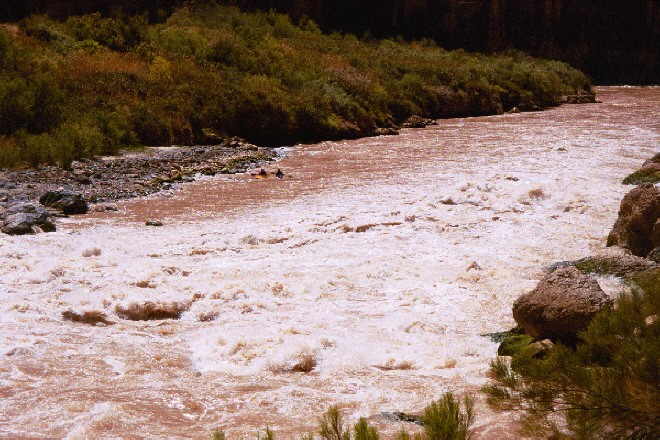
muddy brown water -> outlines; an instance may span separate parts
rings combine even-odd
[[[510,306],[517,296],[534,287],[545,263],[582,257],[601,249],[626,188],[619,181],[660,149],[660,88],[610,87],[598,89],[602,104],[568,105],[542,112],[439,121],[438,126],[402,131],[400,135],[283,148],[284,157],[267,169],[283,169],[285,179],[234,175],[201,180],[168,194],[120,203],[120,211],[64,220],[57,233],[0,239],[0,436],[11,438],[199,438],[221,428],[232,438],[252,438],[268,425],[284,439],[316,430],[316,419],[329,405],[337,403],[350,422],[364,415],[390,435],[411,425],[386,421],[377,414],[396,411],[417,412],[444,391],[475,392],[488,381],[488,364],[497,346],[479,334],[511,328]],[[116,306],[149,301],[190,301],[190,309],[178,320],[131,322],[116,317]],[[493,413],[481,400],[477,409],[477,438],[516,438],[511,429],[513,417]],[[96,327],[64,321],[60,313],[67,310],[104,312],[116,325]],[[144,227],[146,219],[162,220],[164,227]],[[616,280],[599,280],[616,294]],[[295,371],[310,363],[314,367],[307,373]]]

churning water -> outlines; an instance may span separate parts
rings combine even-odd
[[[495,355],[496,345],[480,334],[508,329],[514,325],[510,310],[515,297],[533,288],[547,263],[583,257],[602,247],[627,188],[619,182],[660,148],[660,88],[600,88],[601,104],[564,106],[543,112],[439,121],[439,125],[385,137],[297,146],[285,150],[285,158],[271,167],[284,170],[285,179],[224,176],[198,181],[170,194],[122,203],[120,212],[69,219],[60,224],[58,232],[27,237],[0,236],[0,435],[10,437],[204,437],[215,429],[224,429],[230,438],[254,438],[257,430],[270,426],[282,439],[315,430],[318,415],[335,403],[350,420],[392,411],[416,412],[445,391],[474,392],[487,382],[488,361]],[[145,302],[189,302],[190,308],[177,320],[133,322],[116,317],[116,307]],[[478,437],[503,436],[502,419],[480,403],[477,413]],[[92,326],[62,320],[61,312],[103,311],[115,325]],[[373,416],[372,421],[392,433],[404,426]],[[164,221],[162,228],[144,227],[146,218]]]

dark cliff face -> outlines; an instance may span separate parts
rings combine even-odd
[[[361,35],[366,32],[379,37],[400,35],[409,38],[431,38],[447,49],[460,48],[476,51],[497,51],[517,49],[539,56],[563,60],[589,73],[597,83],[621,83],[660,84],[660,2],[656,0],[235,0],[228,2],[246,8],[266,9],[271,8],[290,13],[295,19],[305,16],[315,19],[324,29],[350,32]]]
[[[433,38],[440,45],[449,49],[461,47],[472,51],[499,51],[509,49],[519,49],[534,55],[563,60],[589,73],[597,83],[621,83],[660,84],[660,2],[656,0],[228,0],[218,2],[240,6],[245,9],[273,9],[291,14],[295,20],[304,16],[315,19],[324,29],[355,33],[361,35],[367,33],[379,37],[402,35],[406,38]],[[182,0],[28,0],[0,7],[0,19],[16,19],[33,11],[46,12],[59,17],[98,10],[106,14],[120,8],[125,12],[149,12],[154,16],[159,10],[166,10]]]

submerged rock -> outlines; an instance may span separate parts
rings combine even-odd
[[[18,203],[8,207],[3,214],[3,218],[0,222],[0,231],[6,234],[13,235],[20,235],[31,234],[39,232],[54,232],[56,228],[48,211],[39,205],[33,202],[27,202],[25,203]]]
[[[190,307],[190,303],[186,302],[175,302],[167,303],[147,301],[143,303],[134,302],[126,306],[119,304],[114,308],[118,316],[125,319],[136,321],[160,320],[167,319],[179,319],[182,313],[188,311]]]
[[[612,301],[602,290],[595,279],[582,273],[576,267],[564,267],[556,270],[542,279],[534,290],[518,298],[513,304],[513,316],[517,323],[524,329],[527,334],[536,339],[544,339],[573,341],[576,337],[578,332],[585,329],[596,314],[600,311],[611,307]]]
[[[616,246],[602,250],[596,255],[572,261],[560,261],[544,268],[545,272],[550,273],[562,267],[567,267],[571,266],[575,267],[584,273],[592,273],[604,275],[613,275],[621,277],[629,276],[637,272],[648,270],[657,266],[650,256],[646,258],[631,255],[629,251]]]
[[[630,250],[633,255],[644,257],[656,247],[660,246],[660,225],[658,221],[660,217],[660,189],[651,184],[644,184],[630,191],[622,200],[617,220],[608,237],[607,246],[616,245]]]
[[[62,312],[62,316],[63,320],[68,321],[87,324],[92,325],[96,325],[100,323],[107,325],[111,325],[116,324],[112,321],[108,320],[107,315],[103,312],[95,310],[87,311],[81,313],[77,313],[71,310]]]

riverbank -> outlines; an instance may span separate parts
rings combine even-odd
[[[115,202],[179,188],[183,184],[193,182],[204,176],[213,176],[217,174],[240,174],[253,170],[256,177],[265,177],[269,174],[276,174],[276,170],[260,171],[278,157],[276,151],[267,147],[259,147],[239,138],[230,138],[217,145],[180,146],[147,148],[122,151],[116,156],[99,157],[73,162],[69,170],[56,165],[14,170],[0,169],[0,224],[5,218],[9,208],[16,204],[36,202],[49,191],[64,191],[76,194],[91,206],[91,211],[117,210]],[[390,136],[399,134],[399,129],[412,128],[423,128],[430,125],[438,125],[435,121],[414,115],[397,128],[381,129],[378,135]],[[562,97],[563,104],[583,104],[596,102],[592,93]],[[539,107],[529,107],[522,111],[541,111]],[[515,108],[510,113],[519,113],[521,109]],[[62,215],[54,209],[51,214]]]
[[[497,114],[517,108],[533,110],[560,104],[562,96],[589,96],[589,78],[564,63],[533,58],[517,51],[491,55],[445,50],[428,41],[377,40],[349,35],[323,34],[310,19],[294,23],[286,16],[274,13],[243,13],[234,8],[192,5],[177,11],[163,22],[150,24],[142,17],[103,18],[99,15],[71,17],[61,23],[40,15],[26,18],[16,26],[2,26],[0,37],[0,166],[59,164],[66,168],[75,160],[116,153],[127,145],[149,146],[215,144],[225,137],[239,136],[252,143],[268,147],[368,136],[392,129],[414,115],[430,119]]]

